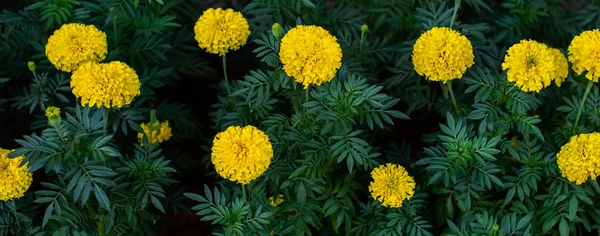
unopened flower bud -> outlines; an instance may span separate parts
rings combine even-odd
[[[34,62],[30,61],[27,63],[27,65],[28,67],[31,72],[35,72],[36,68],[36,64]]]
[[[364,34],[368,32],[368,26],[365,24],[363,24],[360,29],[362,31],[360,32]]]
[[[278,23],[274,23],[272,27],[272,32],[273,36],[277,38],[281,38],[282,34],[282,30],[280,24]]]

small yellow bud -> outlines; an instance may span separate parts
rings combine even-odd
[[[273,36],[275,36],[277,38],[281,38],[282,34],[282,30],[280,24],[278,23],[274,23],[272,27],[272,32]]]
[[[52,106],[50,107],[48,107],[45,112],[45,115],[48,119],[48,121],[51,127],[56,127],[60,125],[62,121],[61,119],[60,112],[61,114],[60,108]]]
[[[368,29],[368,26],[365,24],[363,24],[360,29],[363,34],[367,33]]]
[[[31,72],[35,72],[36,68],[36,64],[34,62],[30,61],[27,63],[27,65],[28,67]]]

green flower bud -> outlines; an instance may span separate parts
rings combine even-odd
[[[275,36],[277,38],[281,38],[282,34],[282,30],[280,24],[278,23],[274,23],[272,27],[272,32],[273,36]]]
[[[156,116],[156,112],[155,110],[151,110],[150,119],[150,128],[152,131],[156,131],[159,132],[160,130],[160,122],[158,120]]]
[[[27,65],[28,67],[31,72],[35,72],[36,68],[36,64],[34,62],[30,61],[27,63]]]
[[[367,33],[368,29],[368,26],[365,24],[363,24],[360,29],[363,34]]]

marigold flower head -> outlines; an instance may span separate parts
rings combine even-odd
[[[521,40],[520,42],[512,46],[508,49],[502,66],[503,70],[507,70],[507,78],[509,82],[515,82],[515,85],[525,92],[533,91],[538,92],[542,89],[550,85],[553,79],[557,75],[555,63],[556,58],[545,44],[540,43],[533,40]]]
[[[107,108],[116,107],[121,107],[124,105],[130,104],[134,97],[140,94],[140,84],[137,73],[125,63],[117,61],[107,63],[93,63],[89,62],[84,64],[73,73],[71,83],[72,91],[75,96],[81,99],[82,105],[102,107],[103,106]]]
[[[371,173],[371,177],[375,180],[369,184],[369,189],[374,199],[381,202],[383,206],[394,208],[398,208],[402,206],[403,199],[404,200],[410,199],[413,195],[416,184],[412,176],[408,175],[408,172],[400,165],[388,163],[386,165],[382,165],[374,169]]]
[[[154,125],[152,125],[152,122],[144,123],[140,125],[144,132],[144,133],[138,133],[138,139],[141,145],[145,133],[148,137],[148,144],[150,145],[156,143],[161,143],[168,140],[172,137],[171,129],[168,121],[164,121]]]
[[[322,83],[331,81],[334,77],[337,71],[341,66],[342,52],[341,48],[336,38],[323,28],[318,26],[312,26],[300,25],[293,28],[285,34],[281,41],[279,56],[283,65],[283,69],[287,75],[294,78],[296,82],[303,84],[305,89],[310,85],[320,86]]]
[[[415,71],[420,75],[425,77],[431,81],[440,81],[444,83],[456,79],[461,79],[466,70],[474,64],[474,56],[471,42],[467,38],[451,28],[443,27],[434,27],[423,33],[417,40],[413,47],[412,58]]]
[[[262,131],[251,125],[243,127],[235,126],[230,126],[224,131],[217,134],[213,141],[211,158],[212,162],[215,166],[216,172],[222,177],[231,181],[237,182],[244,185],[249,183],[263,174],[269,168],[273,154],[273,150],[272,145],[267,135]]]
[[[581,134],[571,137],[570,141],[561,147],[561,149],[557,155],[557,163],[563,177],[579,185],[589,179],[595,180],[600,174],[600,133],[595,132],[588,134]]]
[[[231,51],[238,50],[241,46],[245,45],[250,34],[249,25],[247,21],[240,12],[237,12],[231,9],[222,10],[221,8],[210,8],[205,10],[196,23],[194,27],[196,41],[199,43],[199,47],[210,53],[222,56]]]
[[[107,50],[107,45],[106,34],[92,25],[85,25],[77,23],[72,23],[68,24],[64,24],[49,37],[45,50],[46,55],[51,63],[60,71],[70,72],[76,69],[82,64],[86,62],[98,62],[106,58]]]
[[[47,108],[45,112],[45,116],[49,119],[51,119],[60,116],[60,108],[52,106],[51,106]]]
[[[550,54],[554,57],[555,69],[554,81],[557,86],[560,87],[561,85],[565,80],[568,76],[569,71],[568,68],[568,63],[566,58],[563,53],[559,50],[555,48],[549,48],[550,52]]]
[[[8,158],[8,154],[12,152],[12,150],[7,150],[0,148],[0,201],[7,201],[24,196],[24,194],[29,188],[32,182],[32,174],[29,170],[27,162],[22,166],[20,166],[25,156],[21,156],[14,158]]]
[[[600,55],[600,31],[597,29],[582,32],[581,34],[574,37],[568,48],[568,58],[572,65],[573,70],[579,75],[587,71],[586,78],[597,83],[600,76],[600,57],[597,55]]]

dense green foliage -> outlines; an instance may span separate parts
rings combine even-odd
[[[600,231],[600,187],[594,179],[577,186],[561,176],[555,155],[572,135],[600,130],[600,88],[595,83],[584,106],[579,125],[573,126],[588,80],[571,72],[561,88],[553,85],[537,93],[525,93],[507,81],[501,66],[506,49],[521,39],[534,39],[565,52],[573,36],[584,30],[600,28],[600,3],[586,0],[583,6],[570,1],[546,0],[483,1],[479,0],[450,1],[292,0],[251,0],[211,4],[188,0],[43,0],[28,2],[26,9],[0,12],[0,122],[0,127],[22,113],[32,117],[29,133],[21,133],[16,140],[0,137],[0,147],[15,150],[10,157],[25,155],[32,172],[43,173],[23,198],[0,203],[0,235],[151,235],[161,233],[160,214],[190,210],[215,226],[211,233],[222,235],[536,235],[548,234],[584,235]],[[58,71],[46,59],[44,49],[49,35],[63,24],[73,22],[92,24],[107,34],[109,52],[106,61],[121,60],[136,70],[143,86],[132,104],[119,109],[80,107],[69,88],[70,74]],[[251,34],[247,44],[239,51],[227,55],[227,69],[252,66],[239,77],[230,73],[231,95],[226,92],[224,83],[217,83],[218,99],[208,115],[212,121],[201,131],[185,104],[206,102],[167,100],[160,89],[222,73],[220,58],[206,55],[194,40],[193,24],[206,8],[228,6],[242,12],[250,25]],[[284,72],[278,55],[280,39],[272,34],[271,25],[278,22],[285,32],[299,24],[320,25],[337,38],[343,52],[342,66],[331,82],[305,90]],[[445,88],[416,74],[411,63],[412,46],[421,33],[435,26],[447,26],[451,24],[472,42],[476,64],[452,84],[459,108],[455,110]],[[253,125],[268,133],[275,153],[268,172],[245,187],[218,177],[209,158],[213,135],[229,126]],[[417,183],[414,196],[397,209],[383,207],[369,194],[370,170],[387,162],[403,165]],[[203,147],[204,153],[188,153],[174,146],[138,144],[139,123],[148,122],[151,109],[156,110],[159,120],[170,120],[174,138],[167,142],[192,142]],[[196,182],[198,188],[167,192],[166,187],[177,182],[189,162],[201,161],[204,169],[191,171],[214,179],[214,183]],[[42,112],[51,105],[63,109],[63,124],[50,128]],[[281,195],[284,201],[276,207],[271,205],[269,198]],[[28,60],[38,64],[33,76],[27,68]]]

